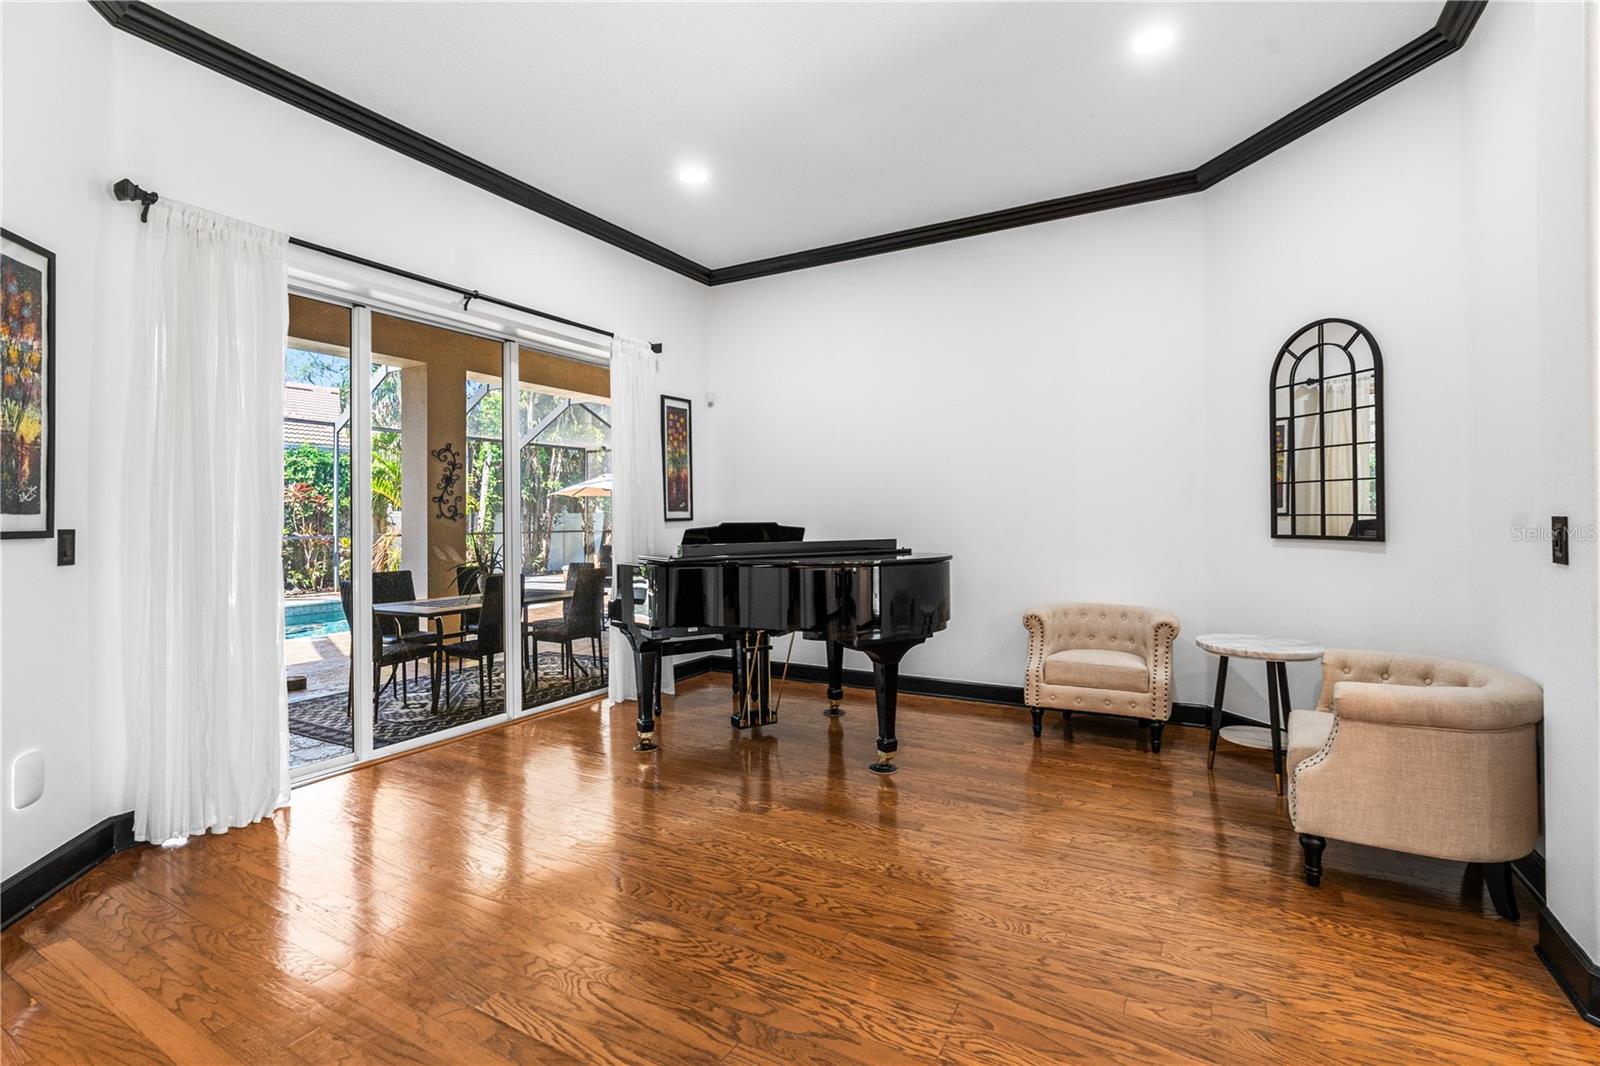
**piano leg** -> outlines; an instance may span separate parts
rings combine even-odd
[[[639,742],[635,751],[646,752],[657,750],[655,719],[660,702],[661,668],[661,657],[658,647],[647,643],[637,648],[635,656],[638,712],[637,729]]]
[[[876,774],[893,774],[897,769],[893,762],[898,746],[895,730],[895,720],[898,689],[898,666],[904,655],[921,641],[892,641],[857,646],[873,662],[878,721],[877,761],[868,767]]]
[[[826,716],[837,718],[844,715],[841,705],[843,695],[842,680],[842,671],[843,645],[835,641],[826,641],[827,674],[827,697],[829,704]]]

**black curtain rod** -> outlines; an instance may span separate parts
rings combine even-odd
[[[454,292],[463,298],[463,312],[475,301],[490,303],[536,317],[610,338],[616,337],[614,332],[502,299],[423,275],[295,237],[290,236],[289,243],[315,252],[445,290]],[[113,192],[117,200],[138,202],[142,205],[140,222],[147,222],[149,207],[159,200],[159,194],[142,188],[125,177],[114,184]],[[659,355],[664,348],[661,342],[650,343],[651,351]]]

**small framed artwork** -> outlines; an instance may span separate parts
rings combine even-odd
[[[661,399],[661,421],[664,491],[664,516],[667,521],[685,521],[693,519],[692,447],[691,402],[685,399],[663,395]]]
[[[55,254],[6,230],[0,229],[0,374],[0,538],[51,538],[54,534],[54,290]]]

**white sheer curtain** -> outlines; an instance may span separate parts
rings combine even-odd
[[[641,555],[662,553],[660,526],[664,506],[659,416],[659,358],[645,342],[619,337],[613,340],[610,368],[612,426],[613,504],[613,560],[620,562],[637,561]],[[635,698],[636,690],[633,661],[625,638],[613,631],[610,673],[610,697],[616,701]],[[674,692],[670,660],[663,661],[663,692]],[[613,596],[621,596],[626,606],[631,592],[614,585]]]
[[[288,307],[283,235],[162,198],[139,229],[138,322],[124,474],[133,509],[127,516],[122,621],[131,643],[125,672],[133,725],[130,777],[134,787],[135,836],[155,842],[247,825],[288,801],[286,696],[281,643],[282,378]]]

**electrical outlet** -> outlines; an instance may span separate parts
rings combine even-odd
[[[1552,536],[1552,562],[1557,565],[1569,565],[1569,532],[1567,516],[1552,516],[1551,520]]]

